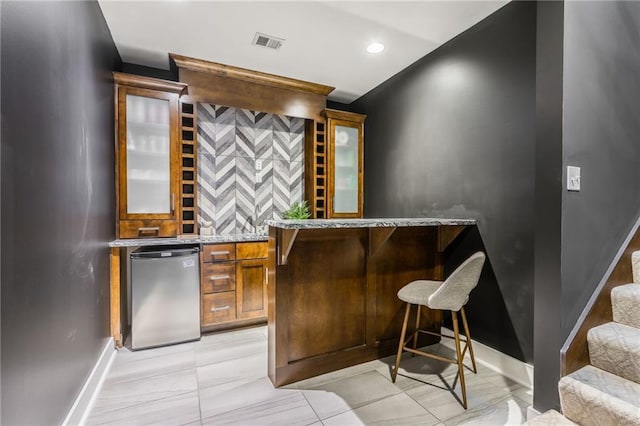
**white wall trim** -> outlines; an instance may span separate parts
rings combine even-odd
[[[537,410],[532,406],[528,406],[527,409],[526,418],[527,422],[531,420],[536,417],[540,416],[541,414],[541,412]]]
[[[531,405],[527,407],[527,421],[534,419],[540,415],[542,414],[542,413],[534,408],[533,409],[533,405]]]
[[[476,362],[512,380],[526,387],[533,388],[533,379],[534,367],[530,364],[523,362],[496,350],[472,339],[472,341]],[[441,339],[441,344],[451,349],[455,350],[455,341],[452,339]],[[446,327],[442,327],[442,331],[453,337],[453,332]]]
[[[62,426],[73,425],[83,425],[94,403],[98,393],[117,354],[114,340],[111,336],[107,341],[93,369],[64,420]]]

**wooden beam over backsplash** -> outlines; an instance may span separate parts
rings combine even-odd
[[[326,106],[326,96],[334,90],[333,87],[217,63],[174,54],[170,54],[171,59],[175,62],[179,70],[179,81],[187,84],[190,98],[202,102],[241,108],[315,120],[321,118],[320,113]]]

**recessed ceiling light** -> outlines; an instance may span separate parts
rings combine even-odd
[[[383,51],[384,49],[384,45],[381,43],[377,42],[373,42],[369,44],[367,48],[367,52],[372,53],[379,53]]]

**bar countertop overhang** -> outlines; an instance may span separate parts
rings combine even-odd
[[[285,229],[311,229],[334,228],[362,228],[385,227],[416,227],[435,226],[476,225],[476,219],[444,218],[366,218],[364,219],[316,219],[294,220],[269,220],[265,221],[266,225],[273,227]]]

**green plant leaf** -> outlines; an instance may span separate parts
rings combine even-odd
[[[288,219],[297,220],[308,219],[311,215],[308,207],[306,201],[300,202],[295,202],[291,205],[289,209],[283,212],[283,218]]]

